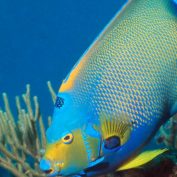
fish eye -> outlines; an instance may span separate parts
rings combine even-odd
[[[63,143],[68,144],[70,144],[73,140],[73,134],[71,133],[69,133],[62,138]]]

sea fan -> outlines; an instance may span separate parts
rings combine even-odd
[[[39,161],[44,151],[46,144],[45,129],[42,117],[40,110],[37,95],[31,98],[30,93],[30,86],[29,83],[26,87],[26,93],[22,95],[23,102],[21,105],[20,97],[16,96],[16,105],[18,114],[16,119],[12,113],[9,104],[8,98],[6,93],[3,93],[4,109],[0,109],[0,166],[11,172],[14,175],[18,177],[39,177],[46,176],[38,168]],[[51,85],[48,81],[48,87],[52,97],[53,103],[56,96],[54,91]],[[49,115],[47,127],[50,123],[51,118]],[[24,105],[24,108],[21,106]]]

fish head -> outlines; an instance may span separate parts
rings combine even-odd
[[[40,168],[49,176],[61,175],[64,176],[77,173],[81,171],[85,168],[87,167],[88,163],[87,155],[83,139],[82,138],[80,130],[75,130],[77,131],[69,132],[65,132],[60,140],[54,143],[48,143],[47,145],[45,154],[43,158],[40,163]]]
[[[73,106],[70,101],[71,101],[68,97],[68,95],[61,95],[56,99],[61,101],[56,101],[54,113],[52,122],[48,129],[46,133],[47,143],[44,155],[40,162],[40,169],[49,176],[54,176],[58,175],[65,176],[71,175],[78,174],[88,167],[90,162],[98,158],[99,155],[100,139],[99,135],[96,130],[92,128],[92,125],[85,120],[88,115],[85,115],[83,109],[76,109],[76,106]],[[58,104],[61,107],[58,110]]]

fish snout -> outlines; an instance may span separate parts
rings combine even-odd
[[[63,163],[57,163],[59,162],[52,164],[51,164],[50,160],[45,159],[41,159],[39,167],[40,167],[41,171],[42,171],[48,176],[52,176],[56,175],[60,172],[61,168],[63,165]]]

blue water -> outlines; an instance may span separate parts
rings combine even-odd
[[[38,96],[41,107],[41,111],[44,117],[52,113],[53,107],[46,85],[46,81],[50,80],[52,83],[55,90],[56,91],[64,78],[78,59],[118,10],[123,2],[123,0],[101,0],[79,0],[75,1],[71,0],[33,0],[7,0],[3,1],[0,1],[0,94],[4,91],[8,93],[9,99],[13,110],[15,113],[14,99],[15,95],[18,95],[25,91],[25,86],[27,83],[31,83],[32,94]],[[0,96],[0,107],[3,107],[2,100]],[[7,174],[3,172],[0,176],[7,176]]]

